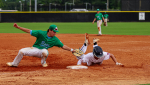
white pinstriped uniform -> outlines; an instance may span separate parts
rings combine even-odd
[[[81,65],[81,63],[87,63],[88,66],[92,65],[92,63],[98,63],[102,64],[103,60],[108,60],[110,57],[110,53],[106,52],[103,51],[103,55],[105,56],[99,58],[99,59],[96,60],[94,57],[93,52],[91,52],[87,54],[82,54],[84,55],[80,56],[82,58],[79,58],[77,57],[78,60],[77,65]],[[83,51],[83,53],[85,53],[87,49],[87,46],[83,45],[81,49],[79,49]],[[93,47],[97,46],[99,45],[93,45]]]

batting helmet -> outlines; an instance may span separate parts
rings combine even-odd
[[[93,52],[94,56],[99,57],[97,58],[103,57],[103,51],[101,47],[99,46],[97,46],[93,48]]]

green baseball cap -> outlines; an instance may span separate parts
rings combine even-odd
[[[49,29],[54,31],[55,32],[59,32],[57,26],[55,25],[50,25]]]
[[[97,11],[100,11],[98,8]]]

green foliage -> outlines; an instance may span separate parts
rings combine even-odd
[[[30,0],[6,0],[6,1],[4,0],[0,0],[0,8],[7,10],[13,10],[15,9],[20,10],[20,5],[19,1],[21,1],[24,6],[23,7],[23,11],[29,11],[29,6]],[[80,7],[84,6],[85,8],[85,3],[88,3],[92,4],[89,6],[89,4],[87,5],[90,7],[91,9],[93,5],[94,9],[100,8],[98,9],[104,9],[102,10],[106,9],[106,4],[104,3],[107,3],[107,0],[74,0],[75,7],[76,6]],[[65,6],[66,1],[67,2],[69,3],[73,3],[73,0],[37,0],[37,5],[39,6],[39,4],[43,4],[43,7],[46,7],[42,9],[44,10],[42,11],[49,11],[48,6],[49,8],[49,3],[54,3],[60,6]],[[109,9],[121,9],[121,5],[120,1],[122,0],[109,0]],[[35,0],[31,0],[32,11],[33,9],[34,11]],[[40,10],[40,7],[38,7],[37,6],[38,10]],[[60,8],[59,10],[61,10],[62,7],[57,7]],[[64,8],[63,10],[65,10]]]
[[[0,0],[0,8],[4,7],[5,5],[4,1]]]
[[[121,9],[121,4],[120,0],[110,0],[110,8],[113,9]]]

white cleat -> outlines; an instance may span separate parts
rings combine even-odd
[[[12,66],[12,62],[7,62],[7,64],[6,62],[7,66],[14,67],[18,67],[13,65]]]
[[[95,43],[99,41],[99,39],[98,38],[94,38],[93,41],[93,43]]]
[[[46,67],[48,66],[47,63],[45,63],[41,66]]]

